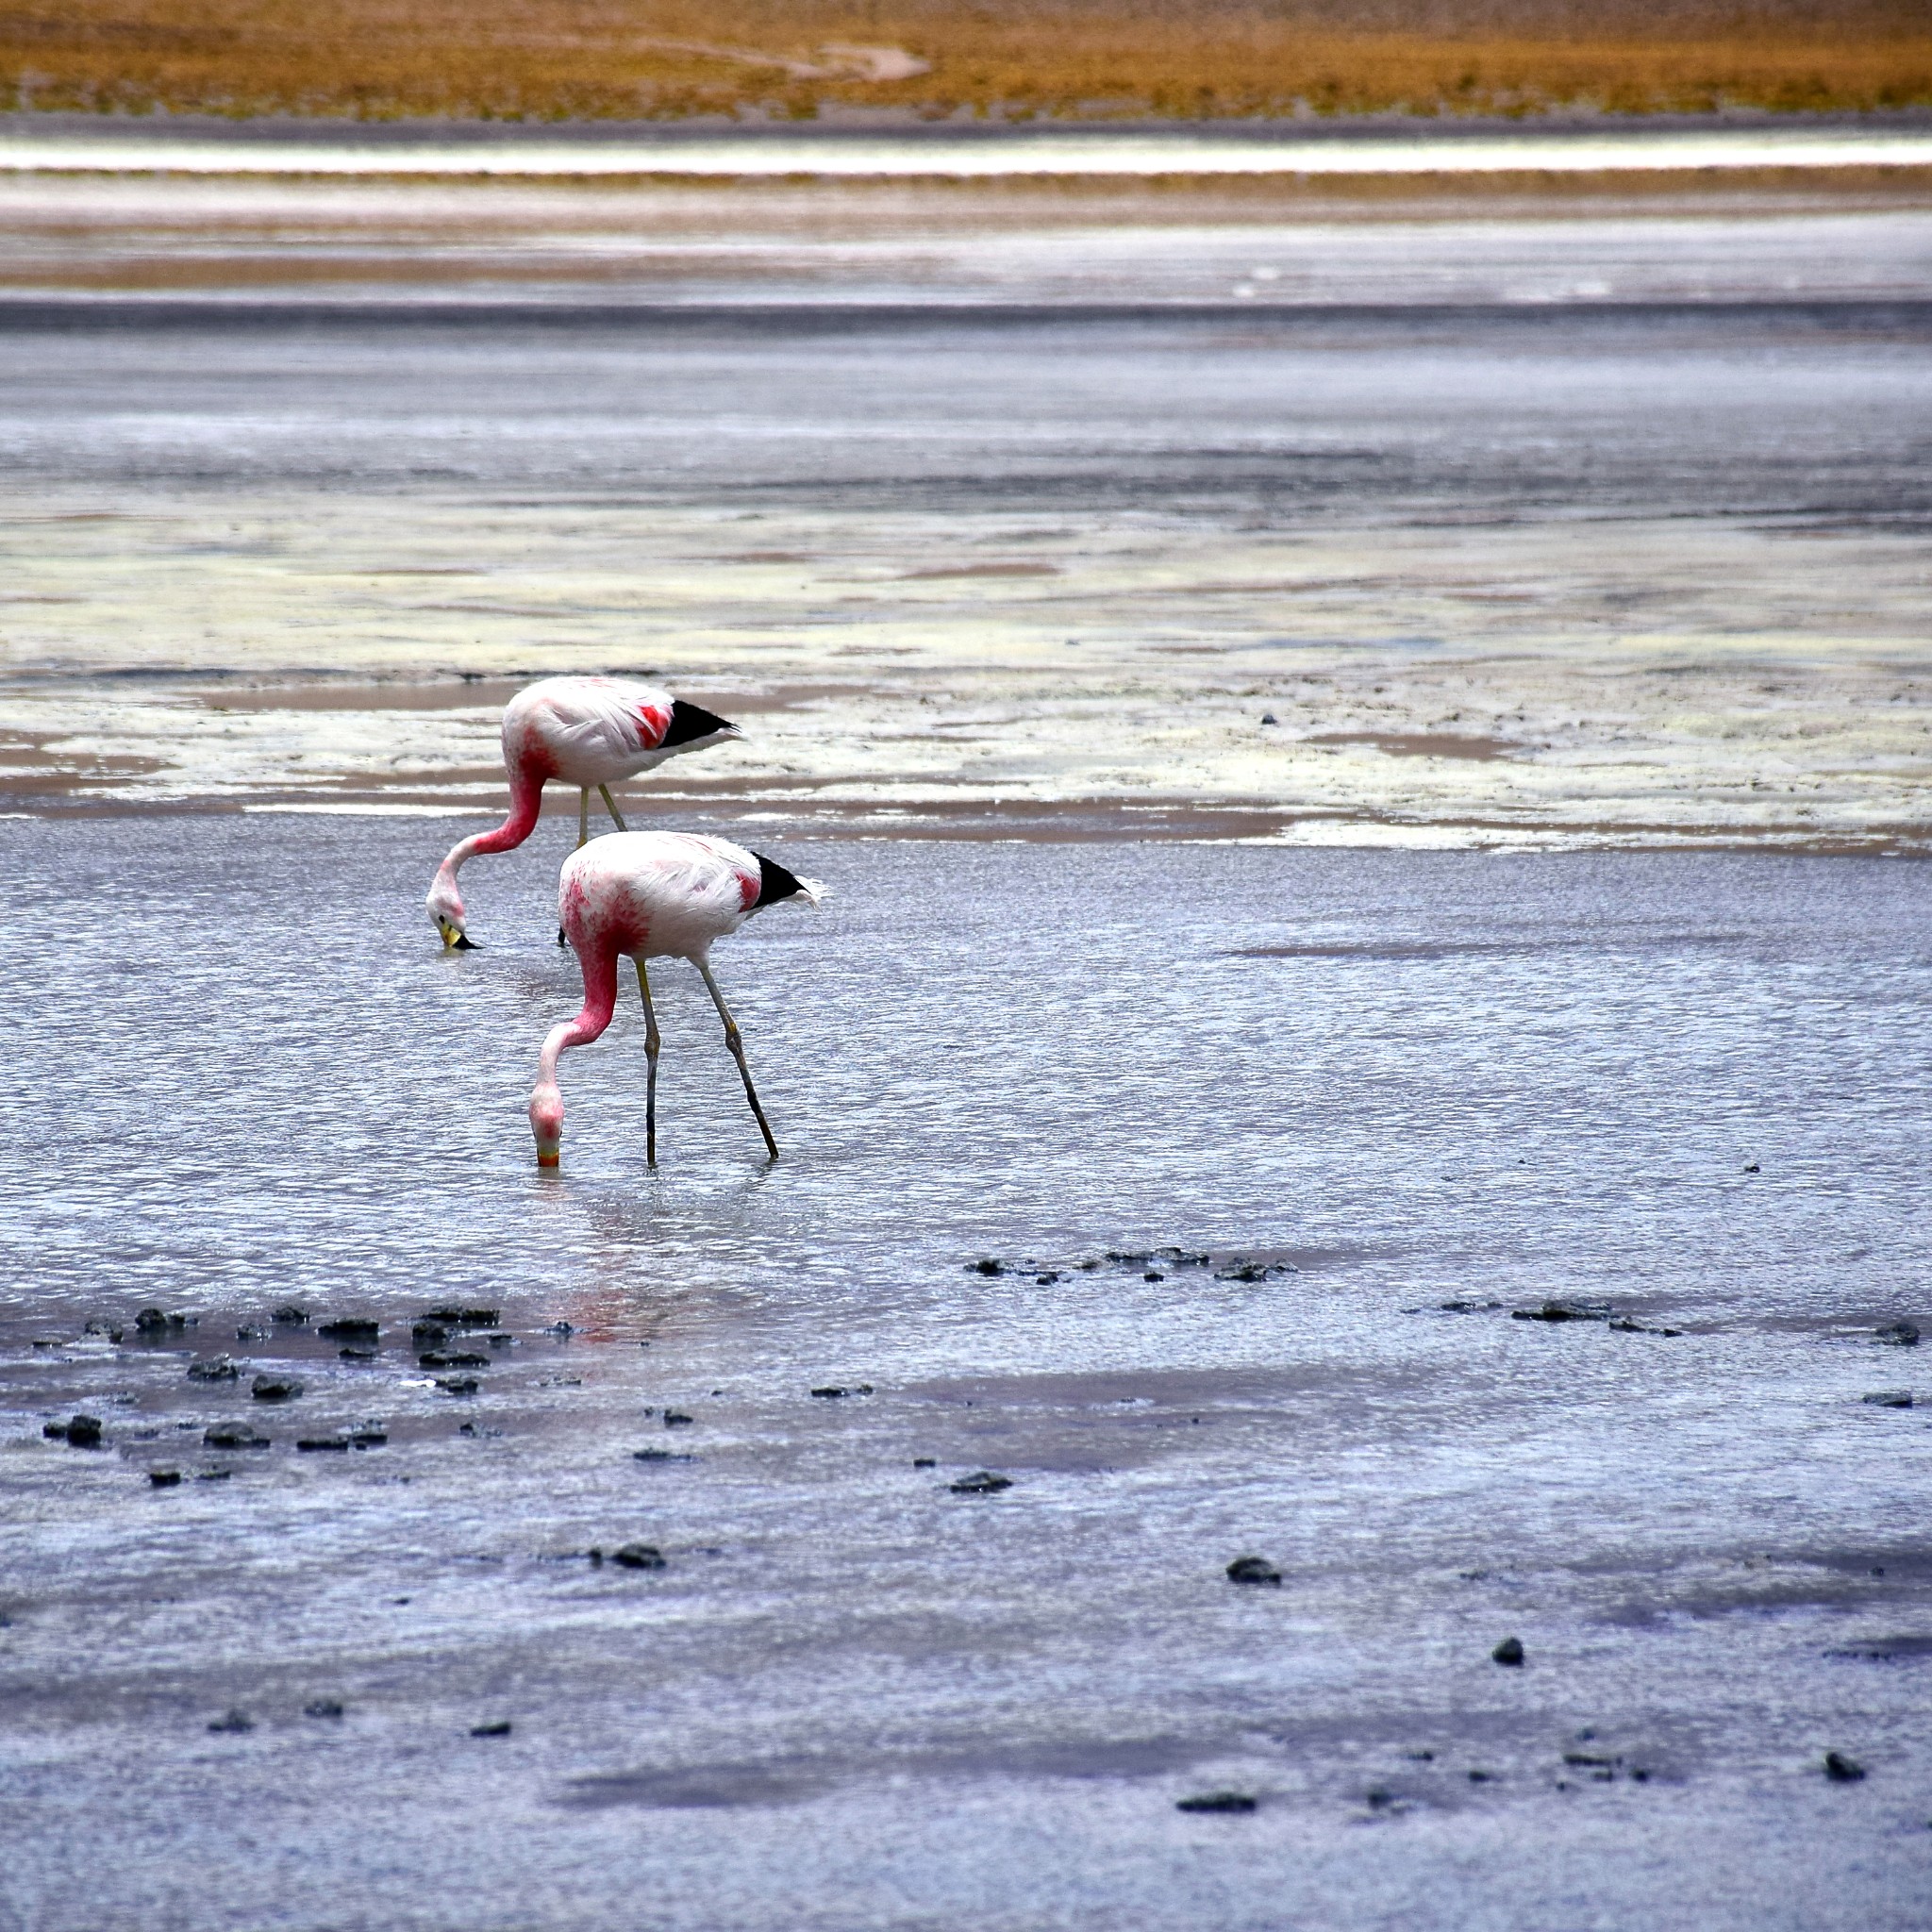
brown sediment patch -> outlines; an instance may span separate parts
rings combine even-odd
[[[1508,758],[1519,755],[1527,748],[1495,738],[1449,734],[1344,732],[1318,734],[1294,742],[1322,745],[1364,745],[1391,757],[1422,758],[1484,762]]]

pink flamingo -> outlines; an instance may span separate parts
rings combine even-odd
[[[580,788],[579,848],[589,840],[590,788],[596,787],[620,831],[625,828],[608,785],[654,767],[673,756],[741,736],[736,724],[655,686],[602,676],[564,676],[539,681],[515,693],[502,715],[502,745],[511,797],[509,816],[499,828],[464,839],[449,851],[429,889],[425,903],[447,948],[470,948],[457,872],[470,857],[515,849],[529,837],[539,819],[543,784],[553,778]]]
[[[656,1091],[660,1040],[645,964],[649,958],[684,957],[696,965],[723,1022],[726,1045],[737,1061],[750,1106],[773,1159],[779,1150],[752,1082],[738,1028],[708,965],[709,947],[764,907],[795,896],[819,905],[825,889],[771,860],[717,837],[660,832],[621,832],[590,841],[565,861],[559,880],[559,922],[578,956],[584,982],[584,1004],[575,1020],[555,1026],[544,1041],[529,1111],[540,1167],[558,1167],[564,1108],[556,1074],[562,1051],[599,1039],[614,1014],[619,956],[628,956],[635,964],[646,1023],[647,1085],[647,1165],[657,1165]]]

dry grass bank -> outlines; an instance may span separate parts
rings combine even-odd
[[[931,0],[16,0],[0,8],[0,107],[134,112],[597,119],[746,113],[802,117],[862,106],[922,113],[1115,117],[1365,113],[1533,114],[1553,111],[1858,110],[1932,105],[1932,21],[1922,0],[1651,0],[1573,7],[1564,0],[1204,1],[1181,8],[1061,0],[990,0],[969,7]]]

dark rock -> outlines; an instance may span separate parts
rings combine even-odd
[[[1491,1654],[1493,1661],[1500,1665],[1515,1667],[1524,1665],[1525,1658],[1524,1647],[1518,1638],[1512,1636],[1505,1639],[1495,1646]]]
[[[929,1469],[937,1466],[937,1458],[928,1457],[913,1458],[912,1466],[916,1469]]]
[[[1396,1806],[1399,1801],[1396,1793],[1383,1787],[1373,1787],[1364,1793],[1364,1802],[1373,1810],[1387,1809]]]
[[[212,1425],[204,1432],[203,1441],[206,1446],[221,1449],[248,1449],[268,1448],[272,1438],[258,1433],[245,1423],[224,1423]]]
[[[1263,712],[1260,721],[1261,724],[1270,726],[1278,724],[1278,718],[1272,712]]]
[[[307,1311],[298,1305],[287,1304],[273,1310],[272,1320],[276,1324],[288,1325],[303,1325],[309,1320]]]
[[[327,1720],[341,1719],[344,1715],[344,1705],[333,1699],[318,1699],[304,1706],[303,1714],[311,1719]]]
[[[266,1331],[257,1324],[243,1324],[237,1327],[236,1338],[239,1341],[248,1341],[263,1338]]]
[[[172,1469],[156,1469],[149,1472],[148,1478],[151,1485],[156,1488],[173,1488],[180,1485],[183,1479],[180,1471]]]
[[[255,1726],[252,1719],[240,1708],[231,1708],[222,1718],[209,1722],[207,1727],[209,1732],[239,1734],[252,1731]]]
[[[492,1349],[508,1347],[515,1344],[517,1341],[516,1335],[507,1332],[492,1332],[486,1337],[486,1341]]]
[[[488,1367],[491,1362],[491,1356],[470,1352],[426,1351],[419,1355],[419,1366],[425,1369],[468,1368]]]
[[[1608,1321],[1610,1310],[1607,1304],[1546,1301],[1540,1308],[1512,1310],[1512,1319],[1551,1323]]]
[[[811,1397],[821,1399],[837,1399],[846,1397],[850,1391],[842,1386],[827,1385],[813,1388],[808,1391]]]
[[[385,1430],[372,1428],[349,1432],[348,1440],[351,1446],[358,1450],[386,1444],[390,1441]]]
[[[1167,1277],[1163,1272],[1156,1270],[1148,1270],[1143,1274],[1143,1280],[1152,1283],[1163,1282]]]
[[[230,1479],[233,1472],[225,1468],[200,1471],[195,1480],[208,1482],[225,1481]]]
[[[1902,1347],[1917,1346],[1920,1339],[1920,1331],[1914,1323],[1903,1320],[1874,1331],[1876,1341],[1883,1345]]]
[[[988,1471],[980,1471],[955,1481],[949,1486],[954,1493],[975,1495],[994,1494],[1012,1487],[1011,1478]]]
[[[1912,1391],[1907,1390],[1873,1391],[1865,1394],[1861,1397],[1862,1404],[1895,1408],[1910,1408],[1915,1405]]]
[[[666,1560],[656,1546],[633,1542],[622,1546],[613,1553],[612,1560],[622,1568],[655,1571],[667,1568]]]
[[[431,1309],[422,1318],[425,1323],[439,1324],[450,1328],[468,1327],[496,1328],[500,1321],[500,1311],[493,1307],[471,1307],[446,1306]]]
[[[99,1419],[84,1414],[75,1414],[68,1422],[65,1434],[69,1445],[77,1448],[98,1448],[102,1439],[102,1424]]]
[[[507,1737],[512,1734],[512,1724],[508,1719],[471,1727],[470,1736],[476,1738],[489,1738]]]
[[[305,1386],[299,1379],[290,1376],[267,1374],[258,1374],[252,1381],[251,1391],[254,1400],[272,1403],[291,1400],[303,1394]]]
[[[317,1334],[324,1339],[342,1342],[364,1344],[375,1341],[379,1338],[380,1324],[376,1320],[366,1318],[340,1318],[318,1325]]]
[[[679,1453],[662,1449],[645,1448],[633,1451],[633,1458],[641,1462],[656,1464],[691,1461],[696,1458],[689,1453]]]
[[[1478,1784],[1492,1781],[1493,1774],[1484,1770],[1478,1769],[1470,1769],[1467,1774],[1468,1782]]]
[[[1757,1174],[1762,1170],[1759,1162],[1751,1162],[1744,1165],[1743,1172],[1750,1174]]]
[[[1257,1810],[1257,1801],[1251,1795],[1232,1790],[1223,1790],[1194,1795],[1177,1801],[1175,1808],[1181,1812],[1209,1814],[1246,1814]]]
[[[473,1376],[438,1378],[435,1386],[444,1392],[458,1396],[475,1395],[480,1386],[476,1377]]]
[[[1867,1774],[1865,1768],[1855,1760],[1833,1749],[1824,1755],[1824,1769],[1830,1781],[1847,1783],[1862,1780]]]
[[[666,1410],[662,1419],[664,1426],[668,1428],[691,1424],[694,1419],[689,1414],[674,1410]]]
[[[152,1335],[165,1332],[170,1324],[166,1312],[158,1307],[151,1307],[140,1310],[135,1320],[136,1331],[143,1335]]]
[[[206,1383],[238,1380],[239,1369],[231,1359],[225,1356],[192,1361],[186,1372],[189,1379]]]
[[[1281,1573],[1264,1558],[1251,1555],[1238,1557],[1225,1566],[1225,1574],[1231,1582],[1243,1585],[1279,1586],[1282,1581]]]
[[[54,1421],[43,1424],[42,1432],[43,1437],[50,1440],[65,1440],[68,1434],[69,1424],[65,1422]]]
[[[437,1346],[449,1340],[450,1330],[447,1324],[428,1320],[419,1320],[413,1324],[411,1330],[412,1341],[425,1346]]]
[[[363,1363],[372,1362],[379,1359],[380,1350],[375,1347],[345,1346],[339,1350],[339,1357],[345,1361]]]
[[[1061,1277],[1057,1272],[1047,1271],[1035,1275],[1036,1285],[1056,1285]]]
[[[1005,1273],[1004,1265],[996,1258],[985,1257],[968,1265],[968,1272],[974,1273],[984,1276],[996,1276]]]
[[[298,1439],[294,1447],[300,1452],[346,1452],[349,1446],[347,1440],[341,1437]]]
[[[559,1321],[548,1326],[544,1332],[552,1334],[560,1341],[567,1340],[576,1332],[573,1324],[566,1321]]]

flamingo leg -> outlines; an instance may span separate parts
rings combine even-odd
[[[600,785],[598,789],[608,811],[619,831],[628,830],[625,823],[618,808],[608,785]],[[585,799],[588,803],[588,792]]]
[[[749,1103],[773,1159],[778,1158],[778,1147],[755,1090],[742,1047],[741,1036],[707,961],[700,956],[694,960],[724,1024],[726,1044],[736,1059],[742,1079]]]
[[[647,1165],[654,1170],[657,1164],[656,1115],[656,1096],[659,1053],[661,1038],[652,1000],[644,959],[641,958],[634,960],[646,1021],[647,1086]]]

